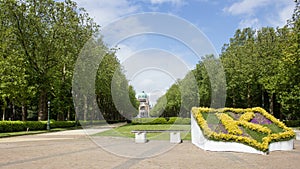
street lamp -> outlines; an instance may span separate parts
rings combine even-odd
[[[50,130],[50,101],[48,101],[48,115],[47,126],[47,130]]]

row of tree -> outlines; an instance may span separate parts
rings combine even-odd
[[[278,28],[266,27],[256,30],[250,28],[238,29],[230,40],[230,44],[225,44],[220,55],[220,60],[224,68],[226,79],[226,101],[225,105],[228,107],[239,107],[244,108],[249,107],[260,106],[268,110],[278,118],[285,119],[300,119],[299,107],[300,97],[300,7],[300,3],[297,1],[293,16],[283,28]],[[188,78],[186,77],[172,86],[163,97],[159,99],[156,105],[152,110],[151,114],[155,116],[159,115],[161,116],[180,115],[184,112],[189,112],[184,107],[185,98],[181,95],[188,92],[190,97],[194,98],[196,97],[191,95],[192,91],[189,92],[183,91],[187,86],[183,84]],[[212,95],[215,84],[210,83],[211,76],[208,75],[206,63],[214,58],[211,56],[207,56],[197,64],[195,69],[191,71],[196,79],[198,88],[192,90],[198,94],[197,103],[192,103],[196,106],[204,106],[211,107]]]
[[[121,117],[114,108],[111,92],[111,82],[115,71],[119,72],[117,83],[122,83],[124,88],[129,91],[131,100],[136,106],[135,93],[132,87],[128,86],[128,82],[122,73],[120,64],[112,50],[106,48],[102,43],[101,38],[97,38],[96,34],[99,30],[99,26],[90,18],[88,14],[83,8],[79,8],[76,3],[70,0],[66,0],[63,2],[52,0],[0,0],[0,98],[1,116],[2,120],[42,120],[47,120],[48,108],[51,110],[51,119],[63,120],[67,119],[72,120],[76,119],[75,109],[72,97],[72,80],[74,73],[74,68],[81,50],[89,39],[94,38],[98,43],[98,48],[105,52],[104,58],[99,66],[96,83],[96,92],[99,106],[104,113],[104,117],[112,119],[120,119]],[[89,117],[88,113],[92,111],[88,109],[89,100],[86,100],[83,94],[83,105],[77,105],[87,108],[83,110],[83,116],[78,118],[84,120]],[[99,119],[99,116],[92,117],[92,119]]]

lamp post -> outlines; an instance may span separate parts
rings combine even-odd
[[[50,130],[50,101],[48,101],[48,115],[47,126],[47,130]]]

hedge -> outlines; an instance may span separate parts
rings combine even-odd
[[[288,121],[282,121],[287,125],[285,126],[292,127],[300,127],[300,120],[286,120]]]
[[[47,126],[47,121],[0,121],[0,132],[9,132],[26,131],[27,129],[32,130],[46,130]],[[76,126],[76,121],[51,121],[50,124],[50,128],[65,128],[72,127]]]
[[[97,125],[101,125],[109,123],[104,120],[96,120],[90,121],[92,120],[88,121],[79,120],[78,123],[78,125],[83,126]]]
[[[158,118],[137,118],[133,119],[131,123],[134,125],[138,125],[139,124],[144,125],[142,124],[147,125],[164,124],[190,124],[190,118],[173,117],[171,117],[167,119],[167,118],[160,117]]]
[[[187,125],[191,123],[191,119],[189,118],[175,117],[170,117],[168,121],[168,124],[186,124]]]

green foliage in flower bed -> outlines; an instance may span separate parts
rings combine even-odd
[[[27,129],[31,131],[36,130],[46,130],[47,125],[47,121],[0,121],[0,132],[14,132],[23,131],[27,131]],[[67,128],[76,126],[76,121],[50,121],[50,128]]]
[[[245,132],[251,137],[261,143],[262,141],[263,143],[263,138],[267,136],[267,134],[255,131],[248,128],[245,128]]]
[[[268,151],[269,144],[273,142],[289,140],[295,137],[295,134],[291,128],[286,127],[284,123],[281,122],[262,108],[257,107],[255,108],[242,109],[226,108],[221,109],[201,108],[193,108],[192,110],[193,116],[196,120],[202,130],[203,130],[204,136],[211,140],[237,142],[245,144],[253,147],[261,151]]]
[[[161,117],[159,118],[137,118],[132,120],[132,124],[134,125],[138,124],[145,125],[149,125],[166,124],[190,124],[190,118],[173,117],[168,118],[168,119]]]
[[[274,124],[270,124],[262,125],[268,127],[272,132],[273,133],[279,133],[284,132],[284,129],[280,128],[280,127],[273,123]]]

